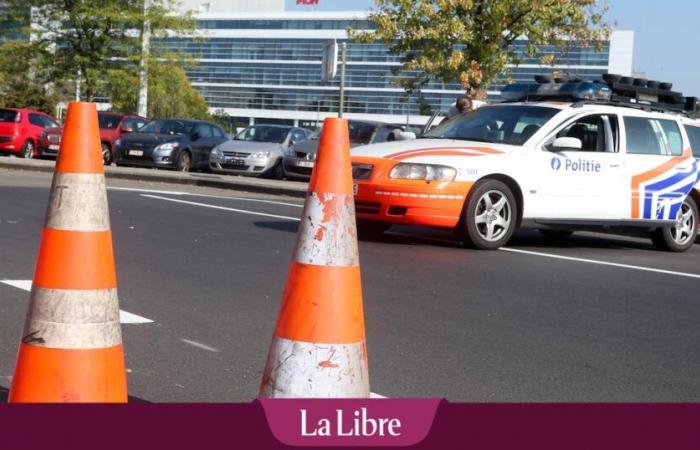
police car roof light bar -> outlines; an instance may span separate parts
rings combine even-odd
[[[542,74],[535,76],[536,83],[518,83],[505,86],[502,91],[502,100],[511,102],[524,101],[569,101],[579,103],[587,103],[592,102],[619,105],[658,111],[691,114],[695,112],[698,107],[699,101],[694,97],[685,97],[682,93],[671,90],[672,83],[625,76],[614,74],[602,74],[602,80],[582,81],[580,77],[570,75],[566,77],[559,75],[551,77],[547,75]]]

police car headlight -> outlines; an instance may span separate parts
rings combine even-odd
[[[456,169],[448,166],[408,163],[400,163],[393,168],[389,174],[389,178],[396,179],[420,180],[431,181],[453,181],[455,178],[457,173]]]

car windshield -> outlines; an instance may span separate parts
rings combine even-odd
[[[140,129],[139,132],[144,133],[166,134],[177,135],[192,134],[193,124],[191,123],[175,120],[156,120],[151,122],[150,122]]]
[[[257,142],[282,143],[286,140],[288,134],[291,128],[285,127],[277,127],[260,125],[262,126],[254,126],[247,128],[237,135],[234,139],[237,140]]]
[[[1,111],[0,109],[0,122],[14,122],[16,119],[17,115],[17,111],[9,110],[2,109]]]
[[[495,105],[497,106],[482,107],[468,114],[455,116],[424,135],[423,138],[433,138],[467,140],[482,142],[516,145],[520,145],[524,143],[550,119],[559,112],[559,109],[546,107],[522,105]]]
[[[322,130],[321,128],[318,129],[312,132],[308,139],[311,140],[319,140]]]
[[[102,129],[115,129],[118,127],[120,120],[120,116],[115,115],[111,114],[98,114],[99,128]]]

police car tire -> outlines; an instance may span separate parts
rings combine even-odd
[[[657,249],[665,251],[676,252],[685,252],[693,246],[697,238],[697,227],[699,215],[698,208],[694,200],[688,199],[683,203],[690,206],[695,218],[694,236],[682,245],[678,244],[672,237],[670,228],[658,228],[652,232],[651,237],[653,243]]]
[[[477,182],[471,191],[464,207],[460,225],[462,238],[466,247],[484,250],[495,250],[506,244],[510,239],[517,225],[518,207],[515,197],[510,188],[504,183],[495,179],[487,179]],[[508,215],[510,220],[507,227],[498,239],[491,241],[483,238],[476,222],[476,209],[483,196],[490,192],[499,193],[507,199],[509,210]]]

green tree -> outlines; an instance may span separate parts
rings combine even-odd
[[[154,118],[192,118],[206,120],[211,119],[205,99],[191,84],[180,64],[163,62],[153,60],[149,63],[148,82],[148,107],[149,115]],[[135,113],[137,109],[138,89],[138,73],[126,71],[120,68],[115,68],[107,71],[105,87],[105,92],[110,98],[114,110],[129,113]]]
[[[49,52],[53,55],[50,66],[45,66],[54,80],[73,80],[80,76],[87,100],[92,101],[102,87],[101,81],[107,71],[120,64],[125,71],[136,72],[141,55],[141,35],[144,24],[149,21],[153,39],[157,39],[169,33],[188,32],[194,30],[194,20],[191,14],[176,14],[178,0],[151,0],[148,8],[144,11],[144,0],[6,0],[10,23],[22,23],[12,17],[24,17],[28,8],[32,10],[32,26],[23,31],[32,36],[31,42],[36,51]]]
[[[9,64],[0,65],[0,107],[24,107],[39,110],[51,114],[55,114],[55,108],[59,98],[58,92],[59,86],[52,82],[48,73],[39,69],[45,64],[41,61],[50,60],[50,55],[43,53],[37,53],[30,43],[23,41],[15,41],[11,40],[0,45],[0,61],[13,61]]]
[[[392,54],[400,55],[404,70],[419,73],[414,77],[419,80],[435,79],[448,83],[458,81],[471,97],[484,98],[486,86],[497,80],[500,74],[507,73],[508,64],[518,64],[523,56],[540,58],[543,64],[553,64],[558,54],[545,51],[547,47],[555,47],[563,54],[571,45],[600,46],[609,34],[609,28],[603,21],[603,15],[607,9],[599,0],[376,0],[377,9],[370,14],[370,19],[376,23],[376,30],[368,32],[350,30],[351,36],[359,42],[379,41],[389,45]],[[524,53],[516,51],[512,44],[519,38],[526,38],[528,43]]]

